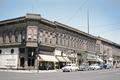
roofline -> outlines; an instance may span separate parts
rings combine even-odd
[[[100,41],[101,40],[110,44],[120,47],[120,44],[118,44],[114,42],[107,39],[103,38],[99,36],[97,37]]]
[[[54,21],[55,24],[59,26],[67,29],[73,31],[84,35],[92,38],[97,39],[96,37],[90,34],[84,32],[72,27],[61,23],[56,21]]]
[[[23,17],[19,17],[11,19],[4,20],[0,21],[0,25],[2,25],[14,22],[25,20],[25,16],[21,16]]]

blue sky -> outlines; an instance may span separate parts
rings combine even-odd
[[[87,32],[87,11],[89,7],[89,12],[90,30],[90,34],[97,36],[100,36],[104,38],[108,39],[117,43],[120,43],[120,36],[119,38],[120,30],[120,1],[118,0],[0,0],[0,20],[3,20],[17,17],[22,16],[23,16],[27,13],[32,13],[41,14],[41,16],[49,20],[54,21],[58,21],[71,26],[85,32]]]

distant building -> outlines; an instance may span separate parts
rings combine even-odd
[[[95,63],[99,63],[103,62],[102,59],[106,63],[114,64],[119,63],[120,59],[120,45],[117,44],[102,38],[91,35],[76,29],[61,23],[57,22],[58,21],[53,22],[43,18],[38,14],[27,14],[26,16],[0,21],[0,68],[5,68],[24,69],[37,69],[39,65],[39,69],[51,69],[60,68],[63,66],[67,63],[75,63],[78,65],[82,63],[83,62],[89,62],[89,64]]]

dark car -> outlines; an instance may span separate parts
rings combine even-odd
[[[101,70],[104,69],[105,69],[106,65],[105,64],[101,64],[99,65]]]
[[[103,64],[99,65],[100,67],[100,69],[108,69],[112,68],[112,65],[108,64]]]

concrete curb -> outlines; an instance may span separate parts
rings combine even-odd
[[[40,71],[36,70],[6,70],[0,69],[0,71],[9,72],[24,73],[46,73],[57,72],[61,72],[61,70],[38,70]]]

